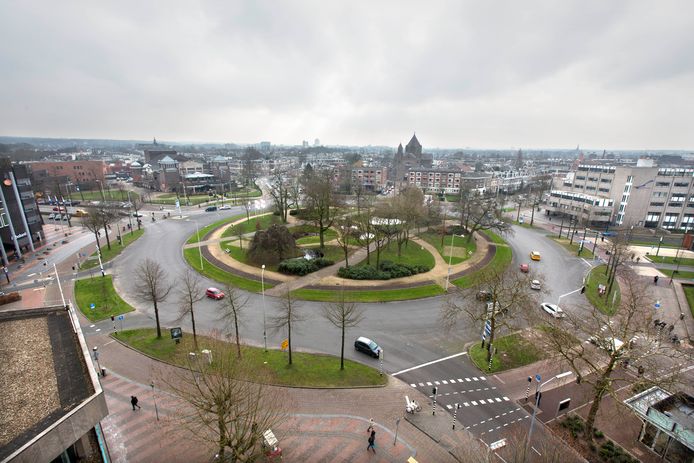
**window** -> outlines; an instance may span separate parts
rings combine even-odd
[[[674,187],[689,187],[689,183],[687,182],[675,182],[674,185]]]
[[[609,193],[609,188],[599,188],[599,191],[602,192]]]
[[[656,186],[659,187],[669,187],[670,185],[670,183],[668,182],[656,182]]]
[[[624,193],[629,193],[631,188],[631,185],[626,185],[624,188]]]
[[[653,192],[652,196],[655,198],[664,197],[668,196],[667,195],[667,192],[661,191],[655,191],[657,192]],[[692,201],[694,201],[694,197],[693,196]]]
[[[656,212],[648,212],[646,221],[649,222],[658,222],[660,219],[661,214]]]
[[[679,195],[674,195],[670,198],[670,202],[684,202],[685,198],[685,196]]]
[[[576,180],[584,180],[587,178],[584,176],[576,176],[576,178],[575,176]]]
[[[651,202],[649,206],[660,207],[664,206],[664,202]]]
[[[589,190],[595,191],[597,189],[594,187],[588,186],[584,189]]]
[[[633,181],[633,176],[628,176],[627,179],[627,183],[632,183]]]
[[[602,178],[600,181],[603,183],[611,183],[611,179],[607,178]]]
[[[588,180],[591,181],[598,181],[598,178],[596,177],[588,177]]]

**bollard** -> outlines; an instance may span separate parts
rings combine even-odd
[[[528,401],[530,388],[532,380],[532,377],[528,376],[527,381],[528,381],[528,385],[526,390],[525,399],[526,404]]]
[[[437,387],[435,387],[432,389],[433,397],[433,406],[432,415],[435,415],[436,409],[436,401],[437,391]]]
[[[457,412],[460,407],[460,406],[457,402],[454,407],[453,420],[453,422],[452,429],[455,430]]]

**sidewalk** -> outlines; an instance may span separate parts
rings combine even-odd
[[[282,388],[281,393],[291,405],[291,418],[273,430],[279,438],[286,461],[402,462],[414,454],[420,462],[442,462],[455,461],[447,451],[406,420],[399,420],[397,445],[392,445],[395,438],[396,420],[404,414],[404,394],[425,404],[428,399],[398,380],[390,378],[387,386],[382,388],[350,389],[316,389]],[[89,345],[99,346],[101,366],[107,369],[107,375],[103,380],[111,413],[103,422],[106,432],[107,440],[115,461],[142,462],[150,461],[154,458],[164,461],[203,461],[210,453],[190,439],[183,439],[171,432],[171,426],[164,426],[173,411],[180,407],[176,398],[158,389],[161,375],[170,376],[176,368],[153,360],[130,349],[103,334],[89,338]],[[375,418],[377,434],[377,450],[375,455],[366,452],[367,440],[366,430],[369,418]],[[130,395],[137,395],[143,408],[132,412],[129,402]],[[156,420],[151,384],[154,379],[160,422]]]

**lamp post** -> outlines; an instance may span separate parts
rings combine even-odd
[[[263,317],[263,328],[264,348],[267,353],[267,348],[266,325],[266,317],[265,302],[264,279],[264,273],[266,267],[264,263],[261,268],[261,285],[262,295]]]
[[[659,240],[656,253],[656,257],[658,257],[660,248],[663,241],[663,237],[661,236],[659,239]]]
[[[96,181],[99,185],[100,192],[102,197],[102,200],[105,201],[105,195],[103,189],[103,185],[101,181],[102,180],[96,179]]]
[[[152,390],[153,400],[156,416],[157,421],[159,421],[158,407],[157,406],[155,390],[154,381],[152,380],[150,384]]]
[[[527,457],[530,447],[531,439],[535,421],[536,417],[537,410],[539,407],[540,397],[541,391],[543,386],[556,379],[560,379],[567,376],[572,374],[571,370],[566,372],[561,373],[551,378],[543,383],[540,383],[541,379],[540,375],[536,375],[536,380],[538,385],[536,391],[536,399],[532,417],[531,422],[530,428],[528,433],[525,451],[525,459],[527,462]]]
[[[201,269],[204,269],[202,255],[201,250],[199,232],[199,227],[197,221],[195,222],[196,226],[196,231],[197,241],[199,252],[199,256]]]

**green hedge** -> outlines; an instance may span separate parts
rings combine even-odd
[[[400,278],[426,272],[431,269],[425,265],[398,263],[386,260],[380,263],[379,268],[371,265],[367,265],[351,267],[341,267],[338,272],[338,277],[357,280],[388,280],[394,278]]]
[[[334,264],[333,260],[322,258],[307,260],[302,257],[298,257],[300,258],[288,259],[281,262],[278,267],[278,271],[282,273],[302,276],[316,271],[320,269]]]

